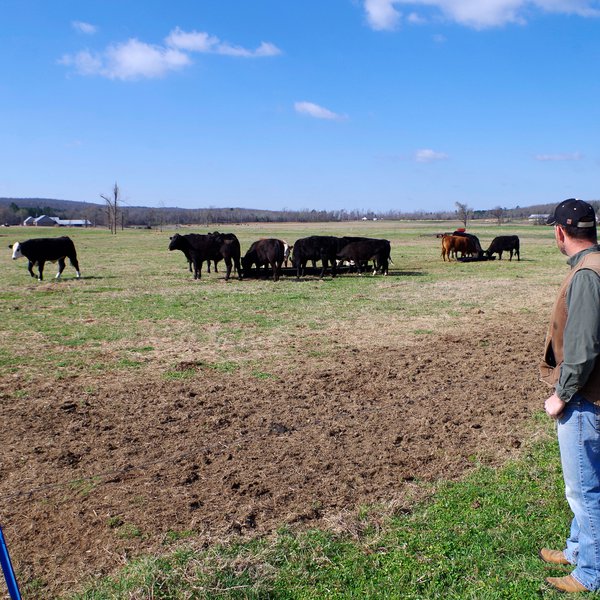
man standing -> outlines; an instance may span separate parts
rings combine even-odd
[[[597,243],[596,219],[593,207],[582,200],[570,199],[559,204],[546,223],[554,225],[555,239],[559,250],[569,257],[567,262],[571,269],[560,289],[554,305],[546,338],[544,359],[540,367],[541,379],[554,388],[554,393],[544,401],[547,415],[557,420],[557,431],[567,500],[574,515],[564,551],[542,549],[539,556],[546,562],[556,564],[570,564],[576,566],[571,574],[564,577],[550,577],[545,580],[553,587],[566,592],[594,591],[600,589],[600,360],[596,360],[600,354],[600,248]]]

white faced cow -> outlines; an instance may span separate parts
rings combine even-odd
[[[71,264],[75,269],[77,274],[77,278],[81,278],[75,247],[73,241],[67,236],[55,238],[42,238],[32,239],[21,242],[17,242],[9,247],[13,250],[12,259],[15,260],[23,256],[28,259],[28,269],[32,277],[36,277],[33,268],[37,264],[39,272],[37,280],[42,281],[45,262],[58,262],[58,272],[55,278],[59,278],[65,267],[65,258],[69,258]]]

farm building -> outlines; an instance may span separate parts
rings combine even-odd
[[[541,224],[545,224],[549,216],[549,214],[532,214],[528,217],[528,221],[534,223]]]
[[[57,219],[57,225],[61,226],[76,227],[89,227],[93,224],[89,220],[85,219]]]
[[[33,219],[31,225],[38,226],[56,226],[57,217],[52,217],[45,215],[41,216]],[[27,220],[23,223],[27,225]]]
[[[57,226],[80,227],[90,227],[92,224],[88,219],[61,219],[57,217],[52,217],[45,215],[36,218],[29,217],[23,221],[23,226]]]

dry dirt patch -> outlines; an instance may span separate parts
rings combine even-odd
[[[426,337],[418,344],[384,346],[380,342],[350,344],[322,359],[299,354],[285,369],[282,363],[264,380],[241,370],[232,374],[219,373],[183,356],[181,370],[197,369],[194,378],[169,382],[158,374],[134,372],[125,379],[78,377],[56,381],[0,382],[3,456],[0,471],[1,519],[20,580],[41,579],[48,587],[43,597],[73,589],[88,577],[108,573],[139,553],[161,550],[169,531],[193,531],[199,541],[272,533],[281,524],[327,526],[340,515],[365,504],[403,504],[407,484],[459,477],[479,460],[496,466],[515,454],[527,434],[529,417],[540,408],[545,388],[536,381],[535,363],[543,338],[543,323],[513,315],[510,321],[486,322],[482,328]]]

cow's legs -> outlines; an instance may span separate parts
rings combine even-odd
[[[380,265],[379,265],[381,269],[382,275],[386,276],[388,275],[389,265],[388,259],[383,259],[380,261]]]
[[[201,275],[202,261],[198,261],[197,257],[193,257],[192,262],[193,260],[194,272],[194,279],[200,279]]]
[[[225,281],[229,280],[232,268],[232,261],[230,257],[226,257],[225,259],[226,267],[226,272]]]
[[[56,277],[56,279],[60,278],[61,275],[65,267],[65,262],[64,258],[59,258],[58,261],[58,271]]]
[[[321,280],[324,276],[325,271],[328,266],[328,262],[327,259],[323,258],[321,259],[322,265],[321,271],[319,277]]]
[[[43,272],[45,261],[41,260],[39,260],[37,264],[38,264],[39,275],[38,276],[38,280],[41,281],[43,280]]]
[[[79,264],[77,259],[76,257],[77,256],[69,257],[69,259],[71,264],[75,269],[76,270],[77,278],[80,278],[81,276]]]
[[[31,277],[33,277],[35,278],[36,276],[33,270],[33,265],[34,267],[35,263],[31,261],[28,261],[28,270],[30,273]]]

